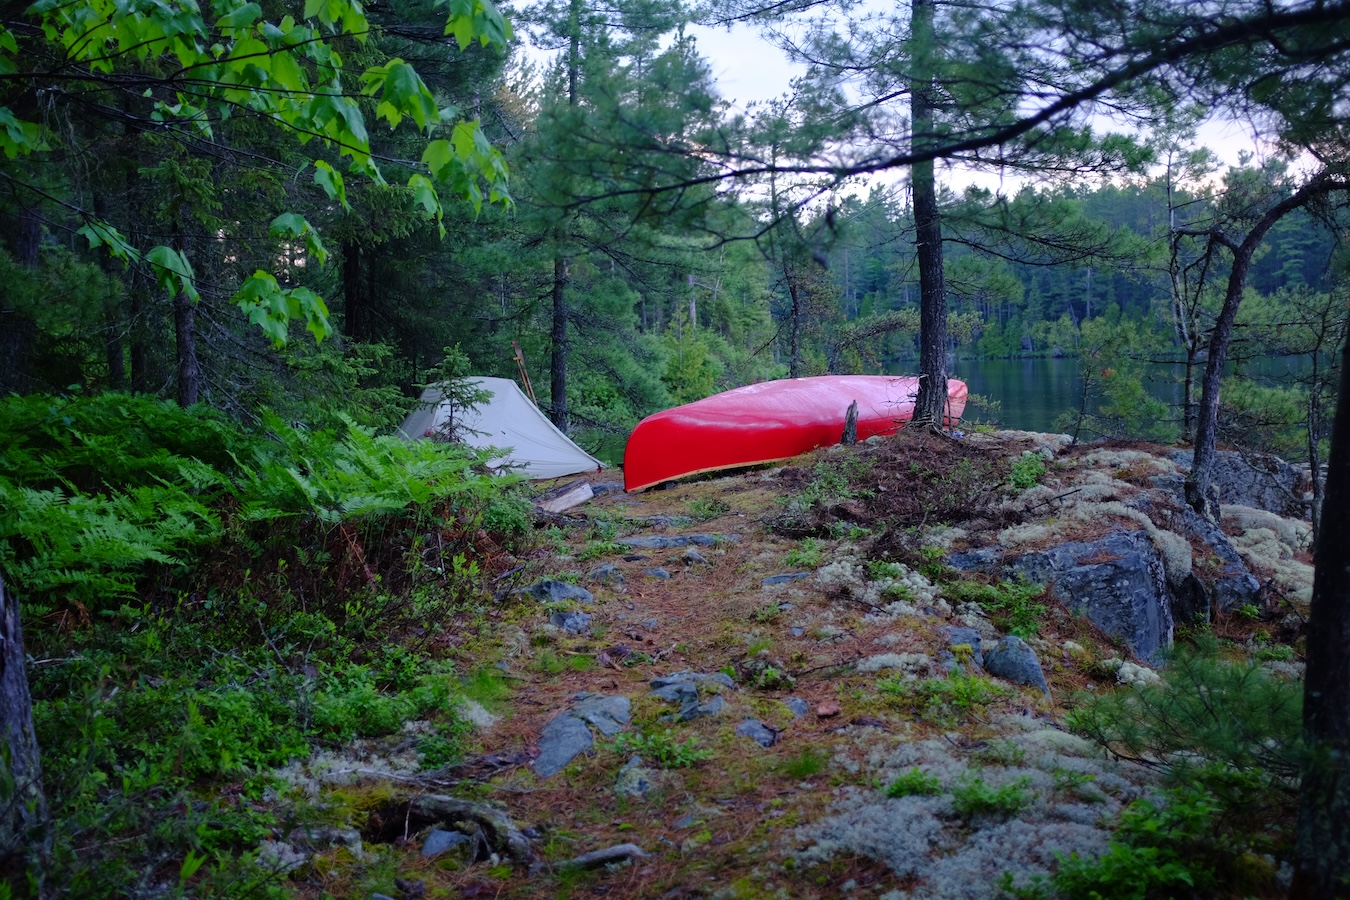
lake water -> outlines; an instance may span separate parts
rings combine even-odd
[[[977,421],[992,421],[1005,428],[1042,432],[1056,431],[1055,422],[1062,414],[1077,409],[1081,401],[1082,383],[1080,361],[1076,358],[1036,358],[1005,360],[957,360],[950,375],[966,382],[971,393],[999,402],[1001,407],[993,412],[972,408],[968,416]],[[1179,419],[1183,393],[1179,380],[1183,371],[1181,366],[1154,365],[1147,368],[1146,386],[1150,393],[1175,408]],[[1295,374],[1309,367],[1305,357],[1266,358],[1244,366],[1243,373],[1265,383],[1287,383]],[[1202,368],[1196,373],[1197,387],[1203,372]]]

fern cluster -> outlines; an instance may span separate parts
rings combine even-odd
[[[509,480],[488,476],[483,455],[460,446],[376,436],[345,418],[341,429],[309,431],[267,416],[258,432],[244,432],[211,411],[139,397],[109,394],[92,398],[10,397],[0,401],[0,504],[8,513],[0,519],[0,565],[33,616],[59,608],[106,612],[141,594],[152,572],[178,573],[201,561],[204,551],[230,539],[304,549],[312,556],[323,556],[335,528],[345,526],[344,539],[365,562],[365,544],[394,518],[455,520],[459,534],[486,530],[521,533],[527,522],[523,505],[508,493]]]

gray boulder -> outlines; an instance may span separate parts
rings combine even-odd
[[[1001,639],[996,648],[984,656],[985,669],[991,674],[1017,684],[1038,688],[1049,697],[1050,691],[1037,655],[1020,637],[1008,636]]]
[[[541,602],[560,602],[570,600],[578,600],[583,603],[590,603],[594,601],[594,596],[587,590],[576,585],[554,579],[543,579],[523,591]]]
[[[1120,530],[1092,542],[1069,542],[1045,551],[1026,554],[1008,561],[1009,569],[1033,582],[1050,585],[1050,594],[1069,609],[1084,614],[1107,633],[1125,641],[1140,659],[1160,663],[1163,652],[1171,645],[1173,633],[1172,598],[1166,580],[1162,558],[1145,532]]]
[[[594,582],[612,582],[618,585],[623,585],[626,579],[618,567],[611,563],[605,563],[596,567],[586,574],[587,580]]]
[[[714,684],[724,688],[734,688],[734,681],[724,673],[705,674],[684,671],[650,681],[653,688],[649,695],[680,705],[680,712],[663,717],[664,721],[683,722],[698,718],[718,715],[725,705],[725,699],[719,694],[701,702],[700,688]]]
[[[1222,529],[1212,521],[1184,505],[1176,508],[1145,502],[1135,504],[1159,526],[1182,535],[1193,545],[1200,544],[1204,549],[1197,556],[1193,572],[1184,585],[1176,586],[1173,609],[1175,621],[1208,620],[1211,604],[1227,612],[1258,601],[1261,587]]]
[[[772,747],[777,739],[777,732],[769,728],[757,719],[750,718],[743,721],[735,727],[735,734],[749,738],[765,748]]]
[[[630,721],[631,700],[626,696],[593,694],[582,692],[571,708],[571,714],[585,722],[607,737],[612,737],[620,732]]]
[[[532,764],[533,771],[541,778],[550,777],[560,771],[577,756],[593,747],[593,738],[585,723],[569,711],[560,714],[548,723],[543,730],[538,741],[540,754]]]
[[[577,634],[584,633],[590,629],[593,618],[590,614],[575,612],[554,612],[549,619],[552,624],[566,631]]]
[[[1274,455],[1226,451],[1217,451],[1213,465],[1212,480],[1220,503],[1248,506],[1269,511],[1288,518],[1305,519],[1310,511],[1302,501],[1305,477],[1302,471]],[[1188,472],[1194,457],[1191,451],[1177,450],[1170,457],[1184,472]]]

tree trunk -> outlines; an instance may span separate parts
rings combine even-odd
[[[785,275],[791,302],[789,377],[794,378],[800,377],[801,359],[802,306],[800,294],[801,288],[789,267],[785,265]]]
[[[1339,400],[1333,426],[1321,530],[1316,543],[1315,576],[1307,634],[1304,703],[1304,736],[1312,752],[1305,764],[1301,783],[1293,896],[1299,898],[1340,898],[1350,893],[1350,653],[1345,652],[1350,643],[1350,408],[1350,359],[1342,365]]]
[[[920,384],[913,417],[916,424],[942,425],[948,396],[946,363],[947,341],[947,317],[941,224],[937,201],[934,162],[915,163],[911,169],[911,189],[916,232],[915,241],[920,287]],[[933,68],[932,64],[934,0],[912,0],[911,64],[913,68],[910,81],[912,130],[911,139],[913,149],[920,152],[935,141],[934,127]]]
[[[200,395],[200,372],[196,338],[195,317],[195,307],[191,298],[181,290],[174,300],[175,329],[177,354],[177,401],[180,406],[187,407],[198,402]]]
[[[1234,256],[1222,309],[1211,334],[1199,408],[1192,466],[1185,483],[1185,494],[1188,504],[1198,513],[1218,518],[1217,500],[1210,497],[1213,464],[1216,452],[1220,383],[1236,317],[1255,250],[1272,227],[1285,215],[1306,205],[1310,200],[1334,191],[1347,189],[1350,184],[1331,178],[1324,173],[1312,179],[1292,195],[1271,208],[1255,224],[1244,240],[1239,245],[1217,233],[1211,236],[1230,248]]]
[[[28,387],[29,373],[29,362],[36,330],[33,321],[16,310],[0,306],[0,395],[12,392],[22,392]],[[37,268],[41,235],[41,222],[31,210],[24,208],[18,214],[14,239],[14,255],[17,262],[30,269]]]
[[[147,338],[148,324],[147,319],[148,313],[144,303],[142,291],[147,289],[141,278],[133,274],[130,282],[129,299],[129,308],[131,324],[130,335],[129,361],[131,390],[136,393],[147,393],[151,391],[150,362]]]
[[[552,293],[553,307],[552,313],[551,406],[551,420],[565,434],[569,428],[569,414],[567,400],[567,372],[569,345],[567,322],[566,287],[569,278],[568,263],[560,256],[555,256]]]
[[[343,263],[342,268],[342,277],[344,308],[344,322],[346,336],[354,342],[365,342],[369,340],[370,330],[368,326],[369,312],[361,277],[362,267],[362,256],[360,246],[353,241],[345,241],[342,246]]]
[[[41,785],[40,757],[32,719],[32,706],[27,679],[18,600],[6,592],[4,582],[0,579],[0,725],[4,731],[4,746],[8,761],[7,772],[4,761],[0,757],[0,860],[7,861],[31,847],[32,832],[45,821],[46,811]]]
[[[126,371],[125,352],[123,343],[124,321],[119,297],[115,292],[104,302],[104,319],[106,334],[104,344],[108,373],[108,386],[115,391],[126,390]],[[110,218],[105,190],[96,189],[93,198],[94,213],[101,220],[107,222]],[[116,280],[119,276],[119,265],[109,252],[99,255],[100,267],[109,278]]]

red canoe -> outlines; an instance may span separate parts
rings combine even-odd
[[[625,490],[638,491],[676,477],[785,459],[841,442],[848,405],[858,401],[857,439],[891,434],[912,417],[919,379],[915,377],[845,375],[779,380],[745,386],[651,415],[638,424],[627,442],[624,460]],[[948,379],[947,423],[960,419],[967,399],[968,387],[960,380]]]

